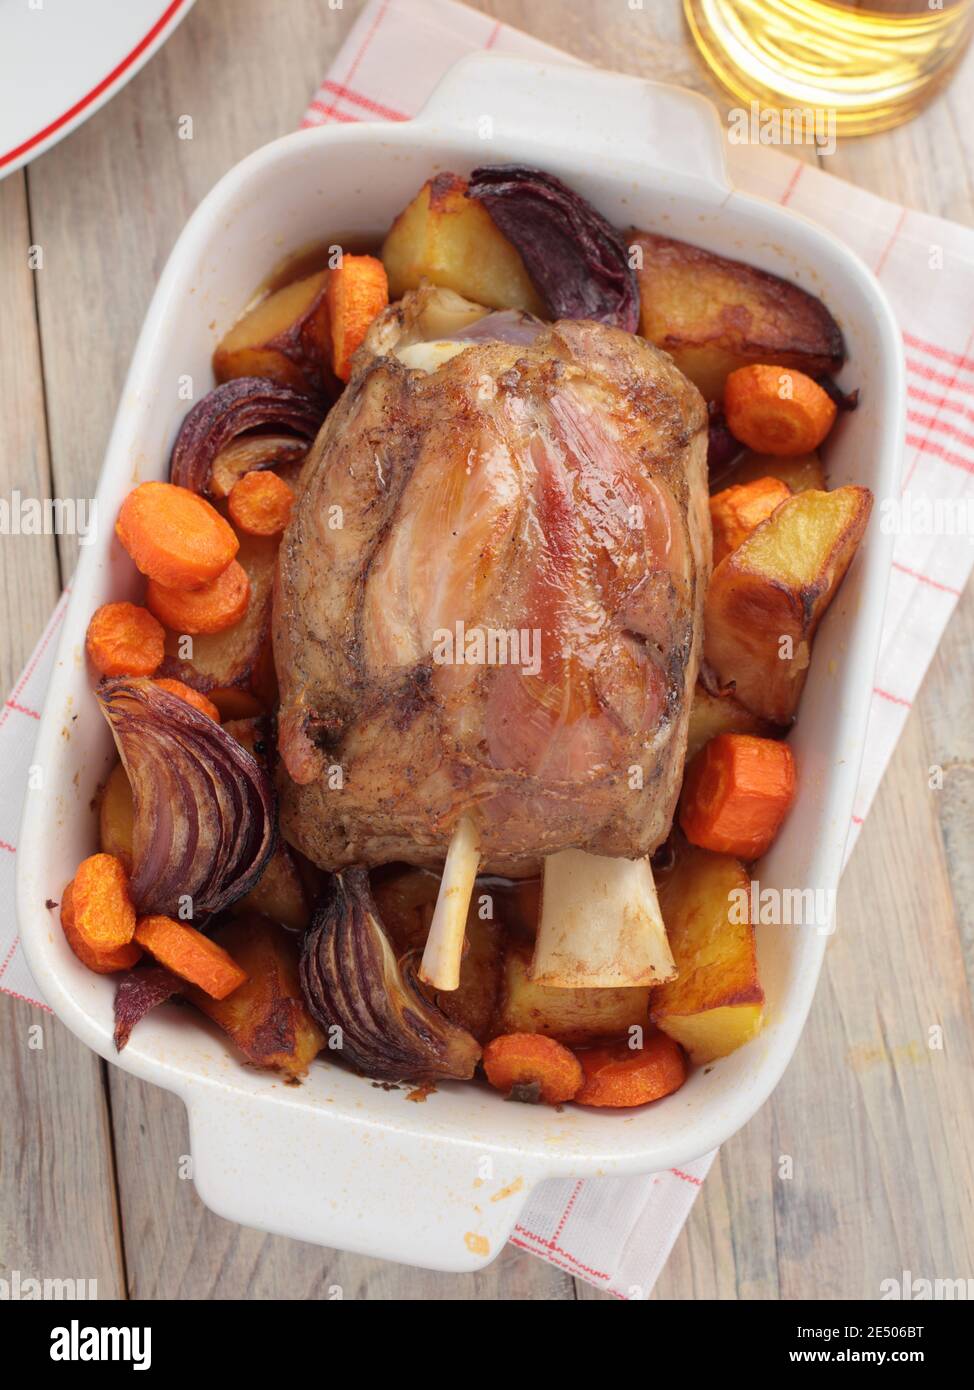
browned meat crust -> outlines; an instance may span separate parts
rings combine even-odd
[[[710,563],[705,402],[664,353],[620,330],[586,322],[561,322],[543,330],[533,344],[476,343],[429,375],[368,351],[308,457],[292,519],[281,546],[274,606],[274,645],[281,690],[281,804],[284,835],[323,868],[400,861],[440,865],[458,815],[470,810],[480,826],[483,870],[522,876],[536,871],[539,856],[571,846],[631,859],[651,851],[668,833],[682,774],[689,706],[698,665],[702,604]],[[372,333],[373,350],[386,351],[402,330],[403,312],[394,307]],[[465,642],[489,641],[495,633],[494,665],[455,661]]]

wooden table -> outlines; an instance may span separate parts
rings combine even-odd
[[[654,1293],[655,1298],[877,1298],[883,1278],[974,1276],[974,1032],[970,988],[974,975],[974,720],[974,592],[961,601],[917,702],[843,883],[835,935],[802,1045],[777,1093],[746,1129],[725,1145]],[[0,408],[5,430],[0,495],[91,496],[132,349],[156,280],[185,219],[219,176],[248,151],[291,128],[361,8],[357,0],[333,10],[326,1],[201,0],[167,45],[119,96],[55,149],[0,184],[0,285],[3,289]],[[337,1283],[348,1298],[564,1299],[604,1297],[511,1247],[478,1276],[447,1277],[321,1249],[231,1225],[205,1211],[179,1167],[189,1147],[184,1109],[176,1098],[103,1063],[47,1014],[2,996],[0,1019],[0,1266],[34,1275],[96,1278],[102,1298],[320,1298]],[[913,207],[974,223],[974,56],[921,118],[890,134],[842,145],[826,166],[833,172]],[[619,0],[483,0],[480,8],[601,65],[693,86],[727,106],[695,55],[675,0],[650,0],[640,13]],[[1,543],[3,635],[0,682],[12,685],[75,562],[75,542],[5,537]],[[945,1050],[931,1052],[925,1040],[933,1024],[945,1027]],[[28,1048],[28,1028],[43,1022],[44,1050]],[[928,768],[944,767],[943,790],[928,790]],[[28,269],[29,245],[43,247],[43,270]],[[193,117],[193,140],[176,138],[182,115]],[[793,1178],[779,1178],[781,1155],[793,1157]]]

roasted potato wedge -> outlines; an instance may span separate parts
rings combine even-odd
[[[245,376],[265,377],[301,391],[330,389],[335,383],[330,366],[330,338],[325,295],[328,275],[326,270],[287,285],[261,300],[240,319],[220,341],[213,355],[213,370],[218,382]]]
[[[774,725],[749,711],[730,695],[719,696],[711,694],[699,682],[695,688],[690,712],[686,764],[713,738],[722,733],[744,733],[767,737],[773,737],[776,731]]]
[[[256,885],[230,909],[235,915],[258,913],[283,926],[300,931],[305,930],[310,923],[310,909],[301,879],[287,844],[279,841]]]
[[[658,895],[678,973],[674,980],[653,988],[649,1005],[651,1021],[682,1045],[697,1065],[725,1056],[751,1039],[761,1028],[765,997],[758,977],[753,927],[749,919],[749,878],[741,864],[732,857],[692,848],[680,853],[672,870],[658,876]]]
[[[113,769],[101,792],[99,800],[99,838],[101,851],[115,856],[122,864],[126,872],[131,874],[133,837],[134,809],[131,785],[124,767],[120,761]]]
[[[492,899],[494,916],[502,923],[505,931],[527,943],[533,943],[536,938],[540,916],[541,896],[541,878],[513,881],[484,881],[476,887],[478,895],[485,893]]]
[[[225,707],[216,692],[235,691],[256,697],[258,707],[266,707],[269,652],[268,644],[274,576],[278,546],[276,540],[241,535],[237,559],[246,571],[251,587],[250,602],[246,613],[239,623],[220,633],[199,635],[192,638],[192,657],[180,655],[181,634],[167,633],[164,659],[157,675],[177,679],[209,696],[217,705],[223,717],[246,717],[248,701],[238,708]]]
[[[379,869],[371,877],[371,888],[380,918],[398,956],[423,949],[429,931],[439,886],[439,875],[429,870],[397,865]]]
[[[306,1074],[308,1066],[327,1040],[308,1012],[303,999],[298,972],[299,948],[298,937],[265,918],[255,914],[226,922],[213,933],[213,938],[248,975],[247,981],[222,1000],[215,1000],[193,986],[186,991],[191,1002],[223,1029],[248,1060],[257,1066],[275,1069],[296,1080]]]
[[[705,657],[721,686],[733,685],[735,698],[750,712],[777,724],[787,724],[794,715],[806,677],[814,634],[854,555],[866,527],[873,497],[866,487],[848,486],[829,492],[808,489],[785,502],[713,571],[705,606]]]
[[[465,944],[458,990],[438,992],[424,985],[419,985],[453,1022],[463,1027],[481,1042],[492,1036],[490,1029],[497,1005],[502,963],[502,932],[496,921],[480,918],[478,911],[478,896],[475,892],[467,919]],[[426,870],[405,868],[400,871],[380,872],[373,877],[372,890],[380,918],[398,957],[414,955],[417,964],[428,934],[439,887],[439,876]]]
[[[650,987],[591,988],[569,989],[536,984],[529,979],[530,951],[511,944],[505,952],[500,1004],[493,1035],[512,1033],[541,1033],[569,1046],[625,1037],[631,1026],[646,1027]]]
[[[435,994],[437,1004],[452,1022],[464,1028],[483,1044],[491,1035],[491,1025],[496,1012],[501,980],[502,958],[502,931],[496,922],[480,919],[472,909],[468,918],[464,956],[461,962],[459,988],[454,991],[445,991]]]
[[[824,491],[826,487],[826,474],[817,450],[807,454],[788,457],[758,454],[748,450],[744,453],[728,475],[720,479],[719,488],[745,484],[764,477],[774,477],[785,483],[795,493],[810,490]]]
[[[754,362],[798,368],[809,375],[837,371],[845,358],[842,332],[822,302],[791,283],[741,262],[722,257],[685,242],[634,230],[629,236],[630,245],[641,249],[643,266],[637,268],[641,301],[640,334],[669,353],[707,400],[721,400],[726,376],[734,369]]]
[[[446,172],[425,183],[416,197],[396,219],[382,247],[381,258],[388,274],[390,299],[399,299],[406,290],[417,288],[423,279],[453,290],[468,299],[495,309],[521,309],[543,316],[545,309],[515,248],[498,229],[482,204],[465,197],[466,181]]]
[[[215,687],[207,692],[207,697],[216,705],[220,715],[221,722],[225,722],[258,717],[264,714],[267,708],[261,700],[249,690],[234,686],[227,687]]]

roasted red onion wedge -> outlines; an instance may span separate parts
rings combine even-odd
[[[707,461],[709,481],[713,489],[731,469],[733,465],[743,452],[743,446],[729,431],[724,414],[716,402],[710,401],[708,405],[708,442]]]
[[[317,434],[327,411],[327,402],[267,379],[256,377],[240,377],[223,383],[203,397],[185,417],[174,446],[170,463],[170,482],[198,493],[210,494],[214,462],[229,443],[247,432],[262,428],[277,435],[290,434],[310,443]]]
[[[144,678],[123,678],[104,682],[96,691],[133,789],[134,815],[131,892],[139,913],[201,918],[227,906],[253,888],[273,850],[276,839],[276,806],[269,775],[228,732],[206,715]]]
[[[847,393],[842,390],[830,375],[824,373],[818,375],[814,378],[834,403],[840,412],[854,411],[858,408],[860,391],[858,387]]]
[[[481,201],[498,228],[518,250],[530,277],[547,306],[551,319],[587,319],[605,323],[635,334],[639,321],[639,288],[624,239],[592,205],[553,175],[523,165],[482,166],[471,173],[466,197]]]
[[[335,875],[330,898],[320,906],[304,939],[300,971],[305,1000],[315,1021],[329,1034],[330,1043],[351,1066],[375,1080],[422,1082],[448,1078],[470,1079],[482,1052],[473,1036],[452,1022],[420,992],[409,968],[401,970],[381,923],[365,869],[352,868]]]
[[[114,1002],[114,1014],[115,1018],[114,1041],[117,1052],[125,1047],[136,1024],[155,1008],[183,991],[185,982],[160,965],[141,965],[124,973],[119,979]]]

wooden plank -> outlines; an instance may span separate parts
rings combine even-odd
[[[52,1016],[8,995],[0,995],[0,1164],[0,1271],[5,1278],[17,1269],[22,1277],[96,1279],[99,1297],[118,1297],[122,1284],[109,1128],[101,1062]],[[23,173],[0,182],[0,284],[4,286],[3,347],[0,356],[0,417],[4,422],[4,447],[0,454],[0,495],[10,503],[15,489],[26,499],[45,499],[51,494],[34,294],[34,272],[28,266],[28,250],[32,241]],[[5,534],[0,541],[0,611],[5,639],[0,656],[0,677],[4,691],[11,687],[45,625],[60,588],[54,539],[50,536]],[[16,711],[11,717],[30,718]]]
[[[99,1299],[125,1297],[108,1109],[100,1059],[70,1034],[52,1015],[5,995],[0,997],[0,1050],[5,1061],[0,1074],[0,1175],[0,1277],[9,1278],[12,1270],[19,1270],[22,1277],[96,1280]]]
[[[50,494],[50,476],[35,304],[35,276],[43,276],[44,269],[32,270],[28,261],[32,240],[23,173],[0,182],[0,280],[4,287],[3,342],[0,352],[0,407],[4,423],[4,446],[0,454],[0,497],[6,500],[14,519],[16,494],[26,500],[46,499]],[[11,531],[0,539],[0,617],[6,637],[0,652],[0,684],[5,693],[12,687],[47,621],[60,589],[54,538],[48,535],[24,535]]]
[[[968,988],[974,996],[974,859],[970,850],[974,842],[974,723],[971,718],[971,692],[974,688],[974,593],[969,589],[959,604],[935,658],[915,716],[923,726],[929,768],[942,769],[943,785],[934,798],[955,907]]]

